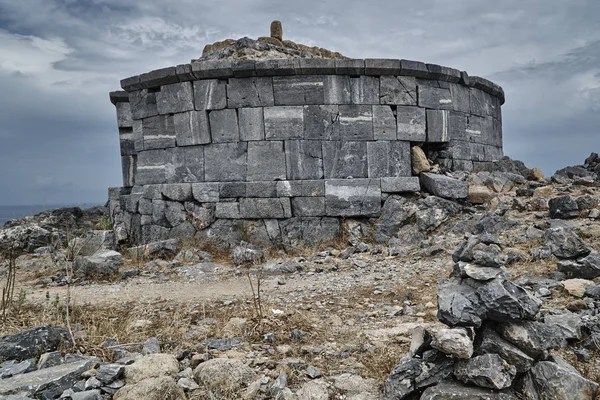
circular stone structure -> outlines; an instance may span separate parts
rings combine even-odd
[[[451,68],[409,60],[385,59],[301,59],[227,60],[202,61],[161,69],[125,79],[120,83],[124,90],[110,93],[111,102],[116,106],[123,171],[123,187],[109,189],[111,217],[119,238],[135,245],[174,237],[215,239],[230,242],[245,240],[260,244],[311,245],[335,238],[339,233],[342,218],[379,217],[383,202],[391,194],[420,191],[420,177],[411,175],[411,146],[419,146],[443,168],[450,170],[487,170],[503,156],[501,111],[505,96],[501,87],[485,79]]]

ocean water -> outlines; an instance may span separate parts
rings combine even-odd
[[[48,204],[46,205],[26,205],[4,206],[0,206],[0,229],[4,226],[5,222],[12,219],[18,219],[37,214],[43,211],[66,207],[79,207],[83,209],[95,206],[101,204],[80,204],[76,205],[70,204]]]

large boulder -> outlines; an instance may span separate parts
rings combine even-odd
[[[554,256],[560,259],[571,259],[573,258],[584,257],[591,253],[591,249],[573,230],[562,227],[557,227],[555,228],[551,228],[546,231],[544,236],[546,245],[549,247]]]
[[[0,251],[7,250],[14,250],[18,251],[31,252],[37,248],[47,246],[50,244],[52,236],[52,232],[34,223],[26,223],[28,224],[19,225],[3,229],[0,229]]]
[[[494,321],[508,321],[533,320],[536,316],[540,309],[542,304],[540,300],[530,294],[523,288],[507,280],[500,278],[495,278],[479,288],[477,293],[482,303],[487,310],[487,319]]]
[[[68,340],[69,334],[65,328],[61,327],[54,327],[50,325],[45,325],[19,332],[15,334],[4,336],[0,341],[0,363],[9,360],[15,360],[20,361],[32,358],[36,358],[44,353],[55,351],[62,343]]]
[[[527,389],[535,392],[524,393],[526,399],[542,399],[565,400],[591,400],[596,399],[596,395],[598,391],[598,384],[582,377],[576,369],[561,359],[555,359],[556,362],[548,361],[542,361],[536,364],[529,372],[533,385]]]
[[[550,218],[559,219],[566,219],[577,218],[579,215],[579,209],[576,201],[569,196],[563,196],[555,198],[549,200],[549,212]]]
[[[136,360],[133,364],[125,366],[124,377],[128,384],[134,384],[149,378],[166,377],[176,377],[179,371],[179,363],[175,357],[169,354],[150,354]]]
[[[148,400],[185,400],[186,398],[184,391],[178,386],[173,378],[166,376],[157,377],[144,379],[134,384],[127,384],[116,392],[114,396],[114,400],[137,400],[141,399]]]
[[[201,386],[211,390],[220,390],[236,392],[240,391],[256,379],[256,375],[254,371],[239,360],[233,359],[216,358],[200,364],[193,372],[195,381]]]
[[[99,250],[91,256],[82,256],[76,257],[74,265],[74,272],[76,277],[104,277],[113,275],[117,273],[120,266],[124,264],[123,256],[118,252],[111,250]]]
[[[477,294],[477,290],[482,284],[472,279],[454,279],[442,279],[438,280],[437,285],[438,319],[445,324],[451,326],[471,326],[480,327],[486,316],[487,310],[480,300]]]
[[[600,254],[596,253],[591,253],[583,258],[576,260],[560,260],[557,266],[559,271],[564,273],[569,278],[590,279],[594,279],[600,276]]]
[[[480,387],[500,390],[510,387],[516,374],[516,368],[505,361],[497,354],[484,354],[468,360],[461,360],[456,363],[454,370],[454,375],[458,380],[467,384],[472,384]]]
[[[439,197],[451,199],[465,199],[468,195],[468,183],[448,176],[429,173],[420,173],[420,182],[423,188],[428,192]]]

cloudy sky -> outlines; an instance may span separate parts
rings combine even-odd
[[[504,87],[507,101],[503,108],[505,154],[541,168],[547,175],[566,165],[581,164],[590,152],[600,150],[600,0],[458,0],[390,0],[369,2],[362,0],[306,0],[299,2],[259,0],[0,0],[0,205],[99,202],[107,200],[107,187],[121,185],[120,162],[114,106],[108,100],[108,91],[119,89],[119,79],[158,68],[184,63],[200,56],[205,44],[228,38],[268,36],[270,22],[276,18],[283,22],[285,38],[308,45],[325,47],[355,58],[406,58],[450,66],[488,78]]]

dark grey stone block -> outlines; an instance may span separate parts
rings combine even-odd
[[[449,123],[449,111],[445,110],[426,110],[427,126],[427,142],[447,142],[450,140]]]
[[[173,117],[177,146],[187,146],[211,143],[210,127],[207,113],[204,111],[189,111],[189,112],[174,114]]]
[[[299,76],[273,77],[273,88],[275,105],[289,106],[298,105],[324,104],[324,76],[312,75],[297,75]]]
[[[118,128],[131,128],[133,125],[133,121],[132,117],[131,108],[129,102],[120,102],[115,104],[117,116],[117,122]]]
[[[402,59],[400,62],[401,70],[400,75],[411,76],[418,78],[425,78],[429,75],[429,71],[426,65],[422,62]]]
[[[133,122],[132,133],[134,144],[134,148],[136,152],[139,152],[144,150],[143,143],[143,121],[141,120],[134,120]]]
[[[276,218],[288,218],[292,217],[290,199],[288,198],[242,198],[239,203],[240,215],[241,218],[253,219]]]
[[[452,170],[455,171],[465,171],[470,172],[474,170],[475,166],[474,167],[474,162],[470,160],[452,160]]]
[[[299,58],[300,71],[302,75],[334,75],[336,72],[335,59],[317,58]]]
[[[176,66],[176,74],[180,82],[191,81],[192,81],[196,79],[194,75],[193,74],[191,64],[181,64]]]
[[[137,160],[137,156],[122,156],[121,159],[122,168],[123,186],[126,187],[134,187],[136,180]]]
[[[381,179],[381,191],[387,193],[420,192],[420,183],[418,177],[385,177]]]
[[[465,117],[466,123],[465,129],[452,137],[454,139],[467,141],[477,143],[488,144],[492,144],[494,133],[493,119],[490,117],[481,117],[473,115]]]
[[[140,82],[140,76],[138,75],[134,75],[136,76],[129,77],[121,80],[120,83],[121,88],[128,92],[134,91],[143,89],[142,88],[142,86]]]
[[[254,78],[235,78],[229,79],[227,86],[227,106],[230,108],[253,107],[268,107],[274,105],[273,88],[273,80],[269,77],[258,77]]]
[[[500,106],[499,102],[497,98],[489,94],[478,89],[474,88],[470,90],[470,113],[480,116],[490,116],[498,118],[497,115],[499,114]]]
[[[467,87],[460,84],[450,84],[450,90],[452,101],[452,110],[461,112],[468,113],[470,112],[470,89]]]
[[[159,150],[146,150],[138,153],[138,156],[136,172],[136,182],[140,185],[161,184],[166,182],[166,168],[164,160],[165,154],[164,156],[165,151],[161,149]]]
[[[223,79],[233,77],[232,60],[212,60],[208,61],[194,62],[192,64],[192,72],[197,79],[219,78]]]
[[[433,195],[444,198],[455,199],[462,199],[467,197],[468,193],[468,183],[466,182],[443,175],[427,173],[420,173],[420,182],[423,188]]]
[[[336,59],[335,62],[336,70],[336,74],[348,75],[357,76],[365,74],[365,59]]]
[[[379,179],[343,179],[339,180],[325,180],[326,212],[328,216],[340,216],[344,217],[357,216],[370,216],[375,217],[379,216],[381,209],[381,192]]]
[[[422,85],[418,85],[418,105],[421,107],[439,110],[453,110],[453,105],[452,96],[449,88],[444,88]]]
[[[248,77],[252,77],[256,76],[255,61],[253,60],[234,60],[232,66],[233,77],[239,78]]]
[[[193,197],[197,202],[202,203],[218,203],[220,199],[219,189],[220,185],[218,182],[205,182],[203,183],[195,183],[191,185]]]
[[[135,144],[133,136],[133,133],[120,133],[119,136],[120,152],[121,156],[130,156],[138,154],[135,148]]]
[[[182,82],[162,86],[160,91],[156,93],[157,107],[159,114],[170,114],[184,112],[194,110],[194,96],[191,82]]]
[[[238,120],[237,117],[237,111],[234,109],[225,109],[221,110],[214,110],[209,113],[210,131],[213,144],[214,143],[237,142],[240,140]]]
[[[340,135],[341,139],[346,140],[373,140],[374,136],[373,129],[373,110],[371,106],[365,105],[339,105]]]
[[[416,78],[404,76],[381,76],[380,81],[380,104],[399,105],[406,105],[417,106],[417,85]]]
[[[331,141],[322,143],[323,147],[324,173],[325,178],[339,178],[343,179],[351,177],[354,178],[366,178],[368,173],[367,162],[367,142],[363,141]]]
[[[156,101],[156,97],[154,92],[150,92],[146,89],[142,89],[144,90],[134,91],[129,93],[130,105],[133,119],[136,120],[158,115],[158,111]]]
[[[350,77],[351,100],[351,104],[379,104],[380,84],[378,77],[370,76],[362,76],[358,77]]]
[[[298,180],[296,181],[281,181],[277,182],[277,197],[315,197],[324,196],[324,180]]]
[[[287,171],[287,179],[296,180],[323,179],[323,158],[321,142],[319,141],[297,140],[285,141],[285,151]]]
[[[397,125],[397,139],[400,140],[418,142],[423,142],[427,139],[426,130],[426,110],[422,108],[410,106],[398,106],[396,111]]]
[[[240,214],[239,203],[235,202],[229,203],[217,203],[215,210],[215,217],[219,219],[237,219],[241,218]]]
[[[443,81],[447,82],[456,83],[460,82],[461,78],[461,73],[459,70],[434,64],[426,64],[428,71],[428,79]]]
[[[400,60],[396,59],[365,59],[365,74],[374,76],[389,75],[399,75],[401,71],[400,64]]]
[[[265,181],[286,180],[286,166],[285,155],[283,145],[283,141],[261,141],[259,142],[248,142],[248,154],[247,177],[247,181]]]
[[[162,199],[162,194],[160,190],[160,185],[156,184],[144,184],[146,185],[142,186],[143,198],[146,199],[152,200],[157,199]]]
[[[257,182],[246,182],[246,195],[241,197],[260,198],[272,198],[277,197],[277,181],[259,181]]]
[[[179,82],[176,72],[176,67],[167,67],[165,68],[159,69],[145,73],[140,75],[140,83],[141,87],[145,89],[152,88],[157,88],[162,86],[171,84]]]
[[[397,134],[396,118],[391,107],[387,105],[373,105],[373,134],[375,140],[396,140]]]
[[[143,215],[152,215],[152,200],[143,198],[142,197],[139,201],[138,206],[138,212]]]
[[[256,108],[242,108],[238,109],[239,131],[241,141],[257,141],[265,139],[263,108],[261,106]]]
[[[331,104],[335,105],[346,104],[351,104],[352,98],[352,91],[350,81],[350,76],[340,75],[329,75],[324,77],[324,104]]]
[[[257,76],[283,76],[296,75],[300,73],[300,59],[267,59],[265,60],[257,60],[255,66]]]
[[[295,217],[309,217],[324,216],[326,215],[325,206],[325,197],[295,197],[291,199],[292,215]]]
[[[410,143],[399,141],[377,141],[375,142],[367,142],[368,174],[368,178],[394,177],[411,176],[411,164]]]
[[[193,81],[195,107],[197,111],[212,110],[219,110],[227,107],[227,96],[226,92],[227,82],[226,80],[211,79],[205,80]]]
[[[247,142],[211,144],[205,146],[205,159],[206,163],[205,176],[207,182],[218,181],[224,182],[229,181],[244,181],[246,178]]]
[[[109,98],[112,104],[115,105],[122,102],[129,102],[129,96],[128,92],[120,90],[118,91],[113,91],[109,93]]]
[[[482,161],[498,161],[503,158],[504,155],[502,146],[498,146],[486,145],[488,146],[484,146],[484,160]]]
[[[160,189],[162,196],[170,200],[183,202],[188,201],[192,199],[192,187],[190,183],[173,183],[171,184],[164,184],[160,185]]]
[[[189,183],[204,182],[204,146],[187,146],[185,147],[178,147],[165,150],[165,175],[167,183],[178,183],[185,182]]]
[[[278,139],[303,139],[304,123],[304,108],[301,106],[281,106],[279,107],[268,107],[264,108],[265,137],[269,140]]]
[[[173,117],[169,115],[159,115],[147,118],[142,120],[143,146],[145,150],[152,149],[157,149],[175,147],[176,145],[176,137]]]
[[[337,105],[308,105],[303,108],[304,136],[305,139],[318,140],[340,140],[339,110]]]
[[[233,198],[246,197],[246,182],[223,182],[219,184],[219,192],[220,198]]]

